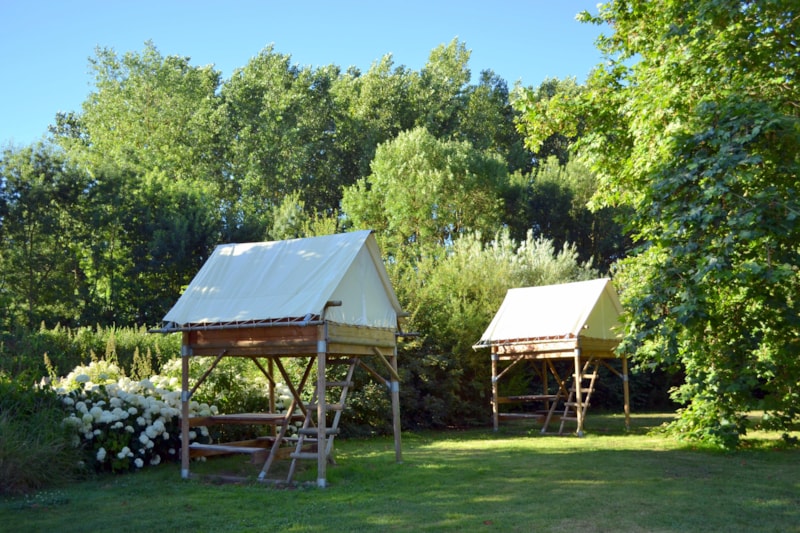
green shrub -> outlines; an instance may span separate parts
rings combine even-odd
[[[0,346],[0,370],[15,376],[27,376],[37,380],[44,375],[63,376],[77,366],[101,359],[117,363],[126,376],[142,378],[159,372],[162,364],[180,353],[181,334],[162,335],[149,333],[145,327],[92,327],[69,328],[58,326],[49,329],[43,325],[38,329],[19,328],[4,334]]]
[[[402,344],[399,362],[402,377],[401,396],[403,426],[409,428],[479,425],[488,423],[491,415],[491,371],[489,354],[486,350],[474,351],[472,345],[478,341],[502,302],[509,288],[543,285],[594,278],[598,274],[589,264],[581,263],[574,247],[565,246],[557,251],[550,240],[534,238],[531,233],[523,243],[510,238],[507,230],[497,234],[492,242],[485,245],[479,235],[465,235],[456,240],[444,255],[436,257],[425,256],[411,269],[396,265],[389,265],[398,296],[411,316],[406,328],[420,333],[419,337]]]
[[[56,394],[48,388],[34,387],[0,374],[0,494],[21,494],[60,484],[75,478],[80,472],[80,453],[71,443],[69,433],[62,423],[65,412]]]

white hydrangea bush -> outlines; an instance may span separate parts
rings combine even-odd
[[[94,470],[119,472],[179,459],[181,444],[180,425],[181,403],[181,379],[175,375],[175,365],[179,368],[180,360],[163,370],[171,375],[158,375],[138,381],[126,377],[116,364],[100,360],[78,367],[65,377],[51,384],[61,396],[68,415],[63,422],[74,431],[74,445],[84,447],[90,454]],[[267,381],[251,377],[237,382],[242,389],[238,393],[246,395],[264,393],[268,386]],[[190,401],[190,417],[216,415],[220,411],[214,403]],[[282,412],[291,402],[291,391],[285,384],[276,383],[277,412]],[[211,439],[208,427],[193,427],[189,434],[190,442],[209,443]],[[293,434],[296,427],[290,426],[288,431]]]
[[[73,445],[85,447],[91,453],[94,470],[118,472],[158,464],[165,460],[175,460],[180,456],[180,383],[179,379],[156,376],[138,382],[123,376],[116,365],[102,361],[97,361],[85,366],[76,367],[69,375],[53,384],[69,414],[63,423],[74,430]],[[218,412],[217,406],[191,401],[190,416],[209,416]],[[190,433],[191,442],[210,442],[207,427],[195,427]]]

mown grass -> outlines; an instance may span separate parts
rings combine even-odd
[[[496,434],[490,428],[404,434],[402,464],[395,463],[391,438],[337,441],[337,465],[328,469],[328,489],[300,485],[288,490],[254,482],[218,483],[205,477],[181,481],[177,464],[164,465],[134,474],[103,477],[26,497],[0,501],[0,528],[16,531],[83,531],[88,530],[145,531],[481,531],[800,531],[800,450],[783,448],[777,435],[752,434],[745,450],[724,453],[692,449],[684,444],[648,431],[663,422],[666,416],[635,416],[631,433],[624,433],[620,415],[591,415],[586,438],[544,436],[522,424],[503,426]],[[254,479],[259,469],[238,457],[192,464],[196,474],[245,474]],[[312,466],[301,473],[300,479],[314,480],[317,474]]]

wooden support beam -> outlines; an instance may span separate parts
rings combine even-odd
[[[389,389],[390,385],[390,381],[387,380],[376,371],[368,365],[361,359],[359,358],[357,363],[379,382],[385,384]]]
[[[399,382],[400,380],[399,373],[398,375],[397,371],[381,352],[378,347],[373,346],[372,348],[373,352],[377,355],[384,364],[389,371],[391,375],[395,380]]]
[[[493,427],[494,431],[499,431],[499,406],[498,402],[499,396],[498,380],[499,378],[497,374],[498,366],[498,356],[495,352],[491,354],[492,388],[492,401]]]
[[[199,387],[211,373],[225,355],[226,352],[223,349],[215,359],[210,366],[197,381],[189,393],[190,399]]]
[[[396,381],[392,381],[390,386],[392,406],[393,427],[396,463],[402,463],[401,438],[401,429],[400,406],[399,387],[400,381],[398,371],[398,362],[397,349],[395,345],[390,362],[393,376],[397,376]]]
[[[302,390],[308,376],[313,365],[314,359],[310,358],[300,382],[298,388],[295,387],[285,369],[279,359],[275,359],[275,364],[283,378],[293,397],[296,401],[296,404],[305,415],[306,409],[301,399],[298,389]]]
[[[498,380],[504,375],[513,367],[518,363],[526,358],[522,355],[516,355],[518,356],[512,358],[512,362],[496,376],[497,381]],[[495,355],[497,354],[492,354]]]
[[[624,397],[624,404],[625,422],[626,430],[630,431],[630,398],[629,391],[628,368],[627,356],[623,354],[622,359],[622,366],[623,370],[622,373]]]
[[[326,370],[327,348],[327,321],[324,325],[318,328],[317,367],[317,389],[318,393],[317,402],[317,486],[321,488],[326,488],[326,470],[327,466],[326,445],[327,440],[326,429],[326,417],[327,413],[326,398]]]
[[[583,411],[582,388],[582,383],[583,367],[581,363],[581,349],[576,347],[574,355],[574,379],[575,397],[576,407],[575,405],[577,427],[576,432],[579,437],[583,437],[583,418],[584,420]]]
[[[190,396],[189,389],[189,362],[190,350],[187,345],[188,337],[188,332],[184,332],[181,357],[182,373],[181,413],[181,475],[183,479],[189,479],[189,464],[190,460],[189,449],[189,400]]]

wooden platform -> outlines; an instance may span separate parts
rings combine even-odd
[[[217,424],[252,425],[269,425],[278,426],[282,425],[288,420],[285,414],[262,413],[242,413],[238,414],[223,414],[200,417],[189,417],[189,427],[205,426]],[[288,418],[289,422],[302,421],[304,417],[301,413]]]

